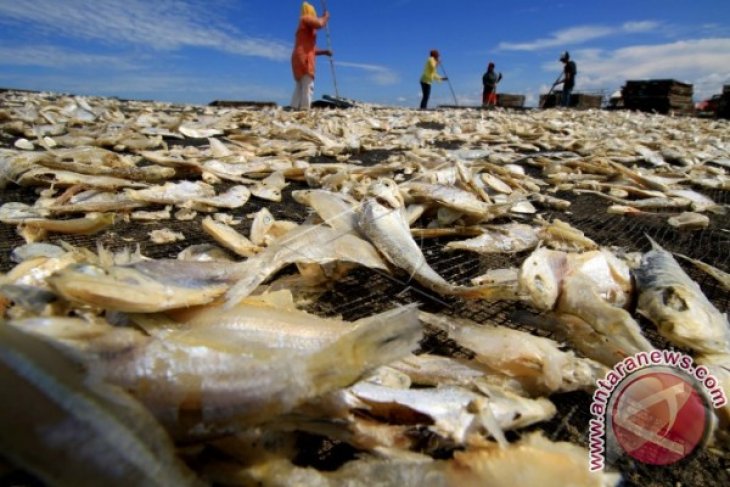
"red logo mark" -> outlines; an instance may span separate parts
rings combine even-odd
[[[627,383],[620,391],[611,411],[613,430],[618,443],[632,457],[644,463],[659,465],[666,465],[674,463],[691,454],[703,439],[710,420],[710,415],[705,400],[691,381],[676,373],[661,371],[652,371],[633,379],[629,377]]]

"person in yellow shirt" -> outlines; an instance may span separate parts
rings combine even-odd
[[[440,76],[437,72],[437,67],[439,63],[440,55],[437,50],[431,50],[430,55],[425,65],[420,81],[422,92],[422,98],[420,106],[421,109],[426,109],[430,97],[431,85],[434,80],[439,81],[446,81],[448,78]]]

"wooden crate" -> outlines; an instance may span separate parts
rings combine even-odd
[[[569,107],[574,108],[582,109],[601,108],[602,101],[603,97],[600,95],[593,95],[581,93],[572,93],[570,98]],[[547,95],[540,95],[540,107],[545,108],[549,108],[559,106],[562,98],[562,91],[557,91]]]
[[[525,101],[525,96],[523,95],[501,93],[497,93],[497,106],[501,107],[510,108],[523,108]]]
[[[648,112],[654,112],[666,114],[671,112],[680,113],[693,113],[694,107],[692,99],[693,93],[693,85],[670,79],[662,79],[658,80],[628,80],[622,90],[623,103],[625,108]]]

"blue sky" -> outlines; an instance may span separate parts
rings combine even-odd
[[[537,93],[544,92],[560,73],[559,53],[567,48],[578,65],[577,91],[618,90],[626,79],[673,78],[695,84],[695,100],[720,92],[723,84],[730,84],[730,0],[654,0],[570,1],[514,0],[497,3],[483,0],[372,0],[368,2],[329,0],[331,37],[340,94],[363,101],[415,107],[421,95],[418,80],[429,49],[438,48],[460,103],[473,104],[480,100],[481,76],[490,59],[504,75],[499,91],[528,95],[528,104],[535,104]],[[293,89],[289,58],[301,3],[293,0],[0,0],[0,86],[120,97],[206,104],[215,99],[271,100],[286,105]],[[319,57],[315,88],[316,96],[334,93],[328,58]],[[434,87],[433,104],[453,102],[447,83]],[[318,46],[328,46],[324,29],[318,35]],[[321,13],[322,3],[313,3]]]

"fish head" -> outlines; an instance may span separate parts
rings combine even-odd
[[[381,178],[372,183],[369,187],[368,190],[369,195],[373,197],[381,204],[392,209],[402,208],[406,205],[396,182],[390,179],[385,178]]]
[[[660,328],[663,333],[669,335],[682,344],[707,353],[718,352],[726,352],[730,346],[730,328],[726,316],[713,307],[701,293],[680,285],[661,287],[656,294],[657,304],[662,314]]]
[[[533,305],[542,310],[551,310],[557,301],[567,266],[567,255],[562,252],[541,248],[533,252],[525,261],[520,269],[519,282],[521,292],[527,295]]]

